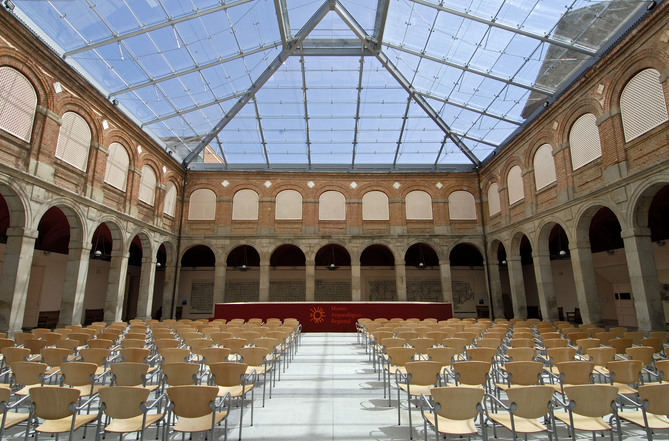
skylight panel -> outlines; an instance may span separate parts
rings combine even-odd
[[[297,33],[317,10],[323,3],[323,0],[286,0],[287,7],[291,31],[293,35]]]
[[[316,39],[358,39],[358,38],[348,25],[345,24],[336,12],[330,10],[309,34],[309,38]]]
[[[316,165],[320,164],[337,167],[337,166],[350,167],[353,159],[353,149],[352,144],[348,143],[334,144],[324,144],[312,143],[310,147],[311,155],[311,163]]]
[[[127,2],[127,6],[135,17],[139,21],[140,25],[146,26],[155,24],[165,20],[166,18],[165,14],[158,1],[138,1],[134,2]]]
[[[102,16],[111,29],[114,34],[125,33],[138,28],[139,24],[136,18],[123,1],[119,0],[108,0],[95,3],[93,8]]]
[[[308,164],[309,159],[307,151],[306,145],[302,143],[296,144],[276,144],[268,143],[267,148],[268,156],[270,164],[304,165]]]
[[[341,0],[341,2],[345,8],[349,11],[356,21],[371,37],[374,33],[378,1],[362,0]]]
[[[266,44],[280,41],[280,35],[276,15],[274,11],[274,4],[272,0],[255,0],[255,1],[239,6],[227,9],[225,11],[229,18],[229,23],[232,27],[239,45],[242,50],[246,48],[255,47],[259,44]]]
[[[119,67],[104,58],[105,48],[100,48],[100,51],[78,54],[72,57],[83,69],[103,87],[109,90],[121,88],[126,86],[126,82],[135,81],[141,81],[147,78],[141,70],[131,61],[127,63],[123,62],[122,71],[117,73],[115,69]],[[122,72],[128,74],[128,77],[121,78]]]

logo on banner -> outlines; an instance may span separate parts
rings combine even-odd
[[[320,324],[324,322],[326,317],[326,314],[323,308],[319,306],[313,306],[310,308],[309,315],[310,321],[315,324]]]

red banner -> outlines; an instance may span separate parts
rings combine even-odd
[[[372,318],[435,318],[439,320],[445,320],[452,317],[452,305],[448,303],[405,302],[271,302],[264,303],[220,303],[215,305],[215,318],[227,319],[240,318],[247,320],[251,318],[260,318],[264,320],[271,317],[283,319],[290,317],[299,319],[304,332],[355,332],[355,322],[361,317]]]

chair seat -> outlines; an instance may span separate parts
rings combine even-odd
[[[624,395],[628,395],[637,394],[638,392],[636,389],[628,385],[627,384],[614,382],[613,385],[617,387],[618,389],[618,393]]]
[[[465,435],[476,434],[477,430],[474,419],[462,420],[453,420],[437,415],[438,425],[440,433],[455,435]],[[434,427],[435,423],[434,413],[426,413],[424,415],[425,419]]]
[[[547,430],[546,426],[542,424],[537,420],[514,416],[514,421],[515,431],[518,433],[533,433],[542,432]],[[510,414],[497,414],[493,413],[489,415],[490,419],[510,430],[512,430]]]
[[[513,388],[525,387],[527,386],[521,385],[513,385],[515,384],[509,385],[505,383],[496,383],[496,387],[501,390],[504,391],[506,391]],[[559,388],[558,386],[558,390],[559,392]]]
[[[142,429],[142,425],[143,415],[139,415],[134,417],[121,419],[121,418],[112,419],[110,423],[103,429],[108,432],[119,433],[123,433],[139,431]],[[158,421],[164,416],[161,412],[156,414],[147,414],[146,417],[145,427],[146,427]]]
[[[429,396],[431,395],[431,389],[437,386],[433,384],[429,385],[413,385],[413,383],[410,387],[410,391],[412,396],[418,396],[422,395]],[[410,386],[405,383],[398,383],[399,388],[406,392],[407,392]]]
[[[100,388],[105,386],[101,385],[94,385],[91,393],[91,386],[89,385],[84,385],[82,386],[73,386],[72,388],[76,389],[80,391],[80,396],[90,396],[94,395],[98,393]]]
[[[29,415],[28,413],[7,412],[5,422],[5,429],[12,427],[28,419]]]
[[[173,430],[177,432],[202,432],[211,430],[212,426],[212,415],[208,414],[201,417],[193,418],[178,417],[176,424],[174,425]],[[214,419],[214,424],[217,424],[225,418],[228,414],[227,410],[222,412],[216,412]]]
[[[106,371],[106,367],[104,366],[99,366],[96,370],[94,375],[96,376],[100,376],[101,375]]]
[[[31,385],[27,385],[22,388],[16,392],[14,393],[19,396],[24,396],[29,395],[29,392],[30,388],[42,386],[39,384],[33,384]],[[44,387],[59,387],[56,385],[44,385]]]
[[[406,368],[402,366],[389,365],[391,366],[385,368],[391,374],[395,374],[396,371],[399,370],[401,374],[406,375],[407,373]]]
[[[658,415],[646,412],[646,416],[647,414],[648,427],[652,429],[665,429],[669,428],[669,419],[662,415]],[[632,411],[630,412],[619,412],[619,417],[625,420],[633,423],[641,427],[645,427],[643,415],[642,411]]]
[[[263,365],[259,365],[257,366],[248,366],[246,370],[246,375],[250,374],[254,372],[258,375],[263,375],[271,370],[271,365],[267,365],[267,366]]]
[[[573,413],[574,428],[577,430],[588,431],[607,431],[612,429],[602,418],[585,416]],[[555,412],[555,417],[564,423],[569,426],[570,422],[569,414],[566,412]]]
[[[605,375],[609,375],[609,370],[605,367],[596,365],[593,369],[597,372]]]
[[[69,432],[72,424],[72,416],[53,420],[46,420],[36,428],[36,431],[47,433],[58,433]],[[75,422],[73,429],[75,430],[87,423],[94,421],[97,417],[97,414],[82,414],[76,415]]]
[[[241,397],[242,395],[247,393],[253,389],[253,384],[246,384],[243,391],[241,385],[229,386],[219,386],[218,396],[221,397],[225,396],[228,393],[230,393],[231,397]]]

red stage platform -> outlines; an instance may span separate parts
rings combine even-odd
[[[413,318],[435,318],[439,320],[445,320],[452,317],[452,305],[448,303],[409,302],[264,302],[262,303],[220,303],[215,305],[215,318],[225,319],[242,318],[247,320],[251,318],[259,318],[266,319],[271,317],[282,318],[294,317],[298,319],[302,325],[303,332],[355,332],[355,322],[361,317],[372,318],[386,317]]]

